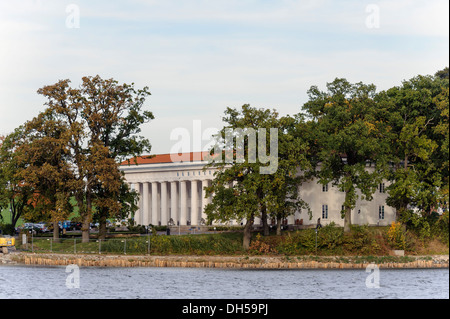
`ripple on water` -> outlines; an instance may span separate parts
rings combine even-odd
[[[369,299],[422,298],[449,298],[449,269],[380,269],[380,288],[366,288],[366,279],[369,274],[362,270],[253,270],[181,268],[80,268],[80,288],[67,289],[66,284],[67,274],[64,267],[41,267],[1,266],[0,271],[0,298],[21,298],[76,299],[80,298],[113,299],[125,298],[154,299],[305,299],[344,299],[365,298]]]

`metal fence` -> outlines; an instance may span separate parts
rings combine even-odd
[[[21,237],[16,244],[16,249],[23,251],[36,253],[40,252],[45,253],[85,254],[105,254],[109,253],[120,254],[151,254],[151,236],[145,236],[133,238],[92,239],[87,242],[82,242],[82,238],[61,238],[57,239],[29,236],[25,240]]]

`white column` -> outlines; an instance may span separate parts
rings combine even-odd
[[[196,180],[192,180],[191,183],[191,225],[193,225],[197,226],[198,224],[198,181]]]
[[[161,225],[165,226],[166,224],[167,226],[168,218],[168,212],[167,193],[167,182],[161,182]]]
[[[205,187],[208,187],[209,183],[208,184],[208,180],[202,180],[202,184],[201,197],[202,195],[201,202],[201,219],[202,217],[205,221],[206,223],[207,217],[207,216],[204,211],[205,211],[205,208],[208,203],[210,199],[209,197],[207,198],[205,198],[206,194]]]
[[[134,188],[135,192],[137,192],[139,196],[138,208],[136,212],[135,213],[135,221],[136,225],[142,224],[142,194],[140,188],[140,183],[134,183]]]
[[[148,225],[149,223],[149,217],[150,213],[149,206],[149,184],[148,182],[144,182],[143,184],[143,188],[142,199],[143,200],[142,207],[142,217],[143,215],[142,224],[144,225]]]
[[[180,181],[180,225],[185,226],[187,223],[187,194],[186,181]]]
[[[288,225],[294,225],[295,223],[295,214],[288,216]]]
[[[156,182],[152,182],[152,216],[151,221],[152,225],[157,226],[158,224],[158,220],[159,216],[158,211],[158,183]]]
[[[128,187],[130,191],[133,189],[133,183],[127,183]],[[132,212],[129,212],[127,216],[127,220],[128,219],[132,218],[132,214],[133,216]]]
[[[178,212],[178,199],[177,186],[177,182],[173,181],[171,183],[171,215],[169,219],[172,218],[176,226],[178,219],[179,221]]]

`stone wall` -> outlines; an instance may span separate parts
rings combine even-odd
[[[1,263],[12,263],[30,265],[53,266],[65,266],[71,264],[76,264],[82,267],[179,267],[204,268],[265,269],[364,269],[371,263],[367,262],[353,262],[351,258],[342,263],[342,257],[322,257],[318,260],[311,260],[315,257],[305,257],[300,260],[295,261],[293,257],[287,259],[283,257],[268,257],[258,256],[252,257],[246,256],[232,257],[210,256],[140,256],[106,255],[77,255],[45,254],[16,253],[4,256],[0,255]],[[379,268],[449,268],[449,255],[445,256],[434,256],[410,257],[406,260],[401,258],[393,261],[378,263]]]

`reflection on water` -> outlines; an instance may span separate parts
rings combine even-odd
[[[66,272],[66,267],[0,266],[0,298],[17,298],[76,299],[81,298],[114,299],[122,298],[131,299],[258,299],[305,299],[309,298],[320,299],[387,298],[430,298],[449,299],[449,269],[380,269],[380,288],[366,288],[366,279],[370,274],[362,270],[235,270],[188,268],[79,268],[79,288],[68,289],[66,281],[73,273]]]

